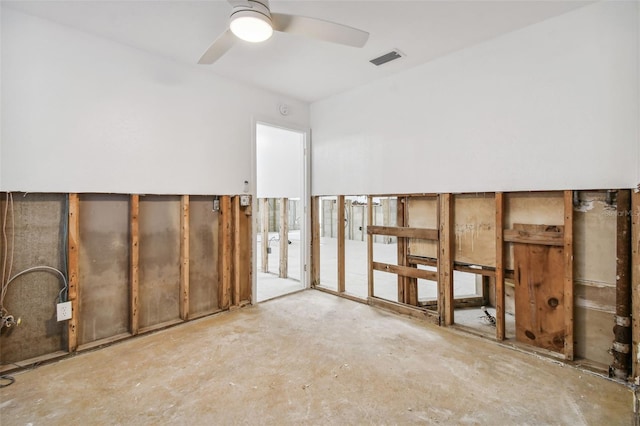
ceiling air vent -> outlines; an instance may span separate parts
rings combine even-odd
[[[393,50],[389,52],[371,60],[370,61],[373,65],[379,66],[381,65],[400,58],[404,55],[397,50]]]

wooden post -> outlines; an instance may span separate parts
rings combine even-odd
[[[373,248],[374,234],[367,234],[367,241],[368,279],[368,298],[374,297],[374,284],[373,261]],[[373,197],[368,195],[367,200],[367,227],[373,225]]]
[[[130,331],[132,335],[138,334],[139,330],[139,218],[139,195],[135,194],[130,197],[130,274]]]
[[[340,294],[345,291],[345,199],[344,195],[339,195],[337,198],[337,206],[338,210],[337,215],[337,236],[338,250],[337,255],[338,283],[337,290]]]
[[[438,287],[438,308],[441,319],[443,319],[445,325],[450,325],[454,323],[453,269],[452,254],[453,244],[452,215],[453,217],[452,199],[451,194],[445,193],[439,195],[440,206],[439,213],[439,241],[438,274],[439,278]]]
[[[279,265],[279,278],[288,278],[288,198],[280,198],[280,210],[279,249],[280,254]]]
[[[232,221],[230,196],[224,195],[220,199],[219,234],[219,281],[218,292],[219,308],[224,309],[228,309],[230,305],[231,275],[232,253],[231,236],[232,238],[231,227]]]
[[[495,192],[495,224],[496,246],[496,261],[495,280],[496,314],[496,336],[497,340],[504,340],[506,336],[505,329],[505,293],[504,270],[504,245],[503,241],[504,221],[504,198],[502,192]]]
[[[233,265],[232,269],[233,273],[232,288],[231,295],[232,293],[232,306],[236,307],[240,307],[240,295],[241,273],[242,269],[241,266],[241,233],[240,202],[240,196],[234,196],[232,206],[233,214],[233,222],[232,226],[233,232]]]
[[[262,240],[261,249],[261,256],[262,272],[267,273],[269,272],[269,206],[269,202],[268,198],[263,198],[260,205],[261,215],[261,242]]]
[[[181,218],[181,234],[180,257],[180,263],[181,267],[180,272],[180,318],[185,321],[189,319],[189,243],[189,195],[183,195],[181,202],[182,211]]]
[[[573,315],[574,298],[573,289],[573,191],[568,190],[564,192],[564,297],[565,319],[564,353],[567,360],[573,360],[574,356]]]
[[[68,195],[69,205],[68,216],[68,299],[72,305],[72,318],[67,322],[68,338],[68,351],[73,352],[77,349],[78,343],[79,296],[78,298],[79,288],[79,195],[74,193]]]
[[[631,198],[629,190],[622,189],[617,191],[616,268],[616,311],[615,324],[613,328],[614,334],[614,339],[612,351],[613,361],[610,370],[615,377],[626,380],[630,373],[629,368],[632,363],[630,358],[632,353],[632,329],[631,325],[632,317],[632,289],[630,275],[631,266],[630,245],[630,218],[628,213],[631,208]]]
[[[640,293],[640,193],[636,191],[631,191],[631,210],[630,210],[632,221],[631,258],[632,304],[632,338],[632,375],[633,381],[636,385],[640,384]]]
[[[321,243],[320,234],[320,209],[320,198],[316,196],[311,198],[311,240],[311,287],[316,287],[320,282],[320,247]]]
[[[406,197],[397,197],[396,216],[396,221],[397,227],[402,227],[406,226],[406,216],[405,214],[407,201],[408,201]],[[397,245],[397,265],[402,266],[407,266],[407,249],[408,241],[404,238],[396,237]],[[406,284],[407,278],[404,276],[398,275],[397,279],[398,285],[398,303],[407,303]]]

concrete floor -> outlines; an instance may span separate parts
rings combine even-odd
[[[258,282],[257,289],[257,294],[256,301],[261,302],[285,295],[294,292],[299,291],[303,289],[303,285],[299,280],[291,279],[279,278],[277,274],[258,272],[257,277]]]
[[[627,387],[561,364],[500,346],[491,342],[312,290],[308,290],[257,305],[195,321],[14,375],[16,383],[0,390],[0,423],[4,426],[16,425],[121,424],[127,425],[168,424],[191,425],[230,424],[409,424],[628,425],[631,421],[632,394]]]

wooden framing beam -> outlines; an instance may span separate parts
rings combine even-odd
[[[368,289],[368,298],[374,297],[374,284],[373,261],[373,257],[374,235],[369,232],[369,228],[373,226],[373,197],[368,195],[367,200],[367,257],[368,267],[367,269],[368,273],[367,277]]]
[[[288,198],[280,198],[280,210],[279,247],[279,278],[288,278]]]
[[[409,266],[403,266],[395,265],[379,262],[372,262],[372,269],[380,271],[385,272],[393,273],[403,277],[428,280],[431,281],[438,281],[438,273],[434,271],[425,270]]]
[[[261,228],[261,260],[262,272],[267,273],[269,272],[269,198],[262,198],[260,206]]]
[[[632,229],[631,248],[631,271],[632,319],[632,375],[633,381],[636,385],[640,385],[640,192],[635,191],[631,191],[631,225]]]
[[[241,236],[240,199],[240,195],[233,196],[232,205],[232,212],[233,246],[232,253],[233,265],[232,270],[233,272],[231,296],[232,300],[232,306],[237,308],[240,307],[240,296],[241,274]]]
[[[428,311],[424,309],[404,304],[398,303],[375,297],[372,297],[367,300],[369,305],[391,311],[399,314],[426,320],[436,325],[440,325],[440,319],[438,314]]]
[[[79,234],[79,197],[77,193],[72,193],[68,195],[69,210],[68,211],[68,288],[68,299],[72,305],[72,318],[67,322],[68,340],[68,351],[72,352],[76,351],[78,344],[79,299]]]
[[[132,335],[138,334],[139,330],[139,195],[135,194],[130,196],[130,218],[129,222],[130,230],[130,263],[129,267],[130,291],[130,331]]]
[[[506,242],[532,244],[555,246],[563,247],[565,243],[563,232],[543,231],[533,232],[517,229],[508,229],[503,231],[503,240]]]
[[[320,230],[320,197],[314,196],[311,200],[311,275],[311,287],[316,288],[320,282],[320,247],[321,243]]]
[[[564,346],[564,351],[565,359],[569,360],[573,360],[574,356],[574,315],[573,308],[574,304],[573,263],[573,191],[567,189],[564,193],[564,288],[565,327]]]
[[[456,271],[471,273],[488,277],[495,277],[495,269],[491,267],[483,267],[481,268],[469,266],[469,264],[461,264],[454,261],[453,265],[453,269]],[[437,267],[437,259],[426,258],[420,256],[408,255],[407,259],[410,264],[423,265],[428,266]]]
[[[180,302],[179,310],[180,318],[185,321],[189,319],[189,264],[190,260],[189,241],[189,208],[190,200],[189,195],[183,195],[181,199],[181,228],[180,251]]]
[[[461,265],[457,265],[454,261],[453,269],[456,271],[475,274],[480,275],[484,277],[495,277],[495,271],[490,269],[479,268],[475,268],[467,266]]]
[[[417,228],[384,226],[367,226],[367,234],[394,236],[401,238],[409,238],[438,241],[438,229]]]
[[[505,303],[504,258],[504,240],[503,236],[504,226],[504,196],[502,192],[495,192],[495,227],[496,249],[495,287],[496,295],[496,339],[500,341],[504,340],[506,336],[505,329]]]
[[[345,290],[345,199],[344,195],[339,195],[337,198],[337,240],[338,245],[337,252],[337,267],[338,271],[337,284],[338,292],[342,294]]]
[[[454,323],[453,261],[453,240],[454,236],[453,229],[453,197],[449,193],[439,194],[439,237],[438,276],[439,274],[438,287],[438,310],[445,325],[450,325]]]
[[[230,306],[231,278],[232,252],[232,227],[231,200],[230,196],[225,196],[220,197],[219,237],[219,279],[218,292],[219,308],[227,310]]]

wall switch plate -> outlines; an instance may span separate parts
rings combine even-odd
[[[57,322],[61,321],[68,320],[72,318],[72,305],[70,301],[66,302],[60,303],[57,304]]]
[[[244,207],[249,206],[250,204],[250,196],[248,195],[241,195],[240,198],[240,205]]]

